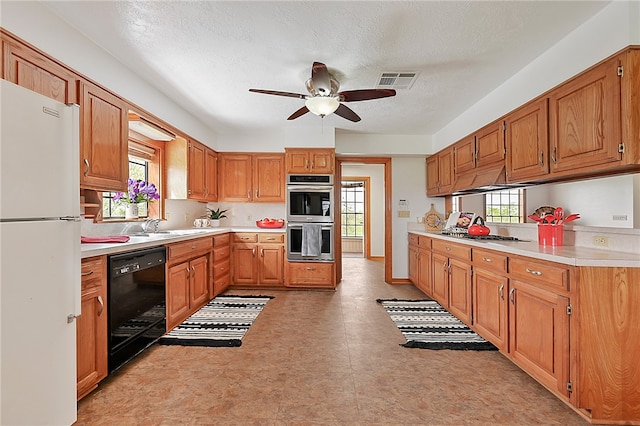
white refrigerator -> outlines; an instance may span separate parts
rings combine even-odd
[[[0,425],[70,425],[76,421],[76,316],[80,314],[81,295],[80,289],[79,146],[79,107],[66,105],[0,79],[0,241]]]

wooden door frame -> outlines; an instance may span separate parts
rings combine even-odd
[[[384,216],[385,230],[384,244],[385,282],[392,283],[392,226],[391,222],[392,218],[391,201],[392,197],[391,190],[391,179],[392,173],[390,157],[367,157],[345,156],[336,156],[335,161],[336,165],[335,170],[335,182],[339,183],[342,179],[342,163],[349,163],[380,164],[384,165],[384,200],[385,212]],[[341,222],[341,189],[339,184],[334,184],[335,215],[334,220],[335,224],[334,231],[334,253],[336,268],[336,282],[339,283],[342,278]]]
[[[364,202],[364,237],[363,254],[364,258],[369,259],[371,258],[371,246],[370,212],[371,209],[370,204],[371,178],[368,176],[350,176],[346,178],[342,177],[341,181],[363,182],[364,192],[365,197]]]

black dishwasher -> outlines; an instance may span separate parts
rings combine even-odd
[[[109,320],[108,357],[108,370],[112,373],[152,344],[166,332],[165,286],[166,248],[162,246],[109,256],[108,285],[108,316]]]

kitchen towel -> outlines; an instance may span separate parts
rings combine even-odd
[[[320,256],[321,252],[321,246],[322,240],[321,234],[322,230],[321,228],[322,224],[310,223],[304,223],[302,226],[302,234],[301,255],[304,257],[315,257]]]
[[[107,236],[95,237],[81,236],[81,243],[85,244],[88,243],[124,243],[129,241],[131,237],[124,235],[120,235],[118,236]]]

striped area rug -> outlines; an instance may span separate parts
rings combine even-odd
[[[222,295],[216,297],[182,323],[160,339],[158,343],[164,345],[199,346],[216,347],[235,347],[240,346],[243,337],[272,296],[240,296]]]
[[[402,346],[410,348],[464,350],[498,350],[495,346],[478,335],[435,301],[431,300],[402,300],[392,299],[388,300],[378,299],[377,302],[381,304],[407,340]]]

